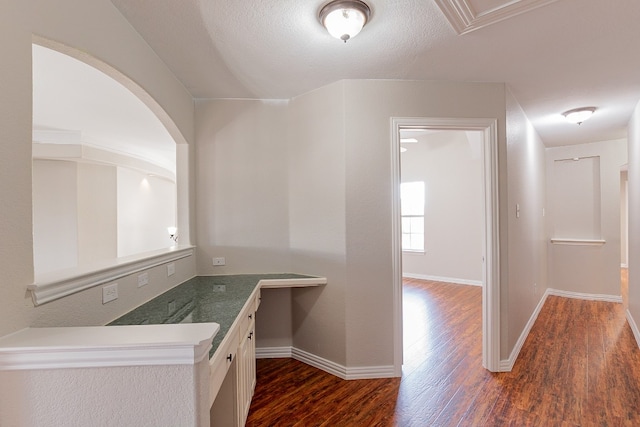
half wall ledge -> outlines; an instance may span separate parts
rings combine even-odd
[[[177,246],[132,256],[115,259],[102,264],[65,270],[49,273],[36,278],[35,283],[27,286],[27,290],[30,292],[34,306],[38,306],[90,288],[110,282],[132,274],[140,272],[164,264],[194,255],[195,247],[190,245],[186,246]]]
[[[550,240],[552,244],[559,245],[585,246],[600,246],[604,245],[607,241],[600,239],[585,239],[563,238],[551,238]]]

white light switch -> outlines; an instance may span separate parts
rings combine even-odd
[[[170,276],[174,274],[175,274],[175,265],[174,263],[171,263],[167,264],[167,275]]]

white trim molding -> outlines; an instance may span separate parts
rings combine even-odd
[[[36,282],[27,286],[27,290],[30,292],[34,306],[38,306],[92,287],[100,285],[164,264],[194,255],[194,246],[175,246],[170,248],[130,257],[116,259],[98,267],[71,269],[40,276],[36,278]]]
[[[319,369],[343,379],[347,379],[347,368],[344,366],[306,351],[292,347],[292,355],[293,359],[297,360]]]
[[[550,288],[545,292],[550,295],[559,296],[561,297],[595,301],[601,301],[617,303],[622,303],[622,295],[597,294],[568,291]]]
[[[90,327],[26,328],[0,339],[0,370],[70,369],[79,368],[140,366],[163,365],[194,365],[207,358],[212,345],[212,341],[219,330],[219,323],[196,323],[191,324],[141,325],[115,326],[106,328],[102,326]]]
[[[456,32],[460,35],[465,34],[515,16],[552,3],[558,0],[503,0],[502,3],[484,10],[478,10],[473,4],[475,0],[435,0],[437,4],[445,15]]]
[[[510,372],[513,368],[521,350],[541,310],[549,294],[548,289],[543,295],[518,339],[508,359],[500,361],[500,372]]]
[[[282,346],[280,347],[260,347],[256,348],[256,358],[259,359],[286,358],[292,358],[293,350],[292,346]]]
[[[483,286],[482,280],[475,280],[455,278],[437,276],[427,275],[408,273],[404,272],[403,277],[407,278],[423,280],[441,282],[452,284],[468,285],[473,286]]]
[[[640,331],[630,311],[627,308],[626,313],[626,317],[630,327],[632,331],[638,347],[640,347]]]
[[[292,358],[299,361],[333,375],[346,380],[363,379],[388,378],[396,377],[393,366],[347,367],[297,348],[284,346],[285,347],[268,347],[256,348],[256,358],[260,359],[275,358]]]
[[[574,292],[548,288],[539,302],[514,347],[508,359],[500,361],[500,372],[507,372],[511,371],[527,338],[542,308],[550,295],[568,298],[596,301],[600,301],[618,303],[622,303],[622,297],[614,295],[584,293]],[[626,316],[639,346],[640,346],[640,332],[634,322],[629,311],[627,310]]]

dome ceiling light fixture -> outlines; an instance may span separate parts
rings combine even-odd
[[[371,13],[369,6],[361,0],[334,0],[327,4],[320,10],[319,17],[321,23],[333,37],[337,38],[346,42],[357,35],[368,21]]]
[[[586,120],[592,116],[596,109],[595,107],[582,107],[566,111],[562,114],[566,119],[568,121],[579,125]]]

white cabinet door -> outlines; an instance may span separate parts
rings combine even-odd
[[[237,353],[237,404],[238,426],[244,426],[249,410],[256,382],[255,359],[254,313],[250,313],[250,319],[249,326],[240,342]]]

